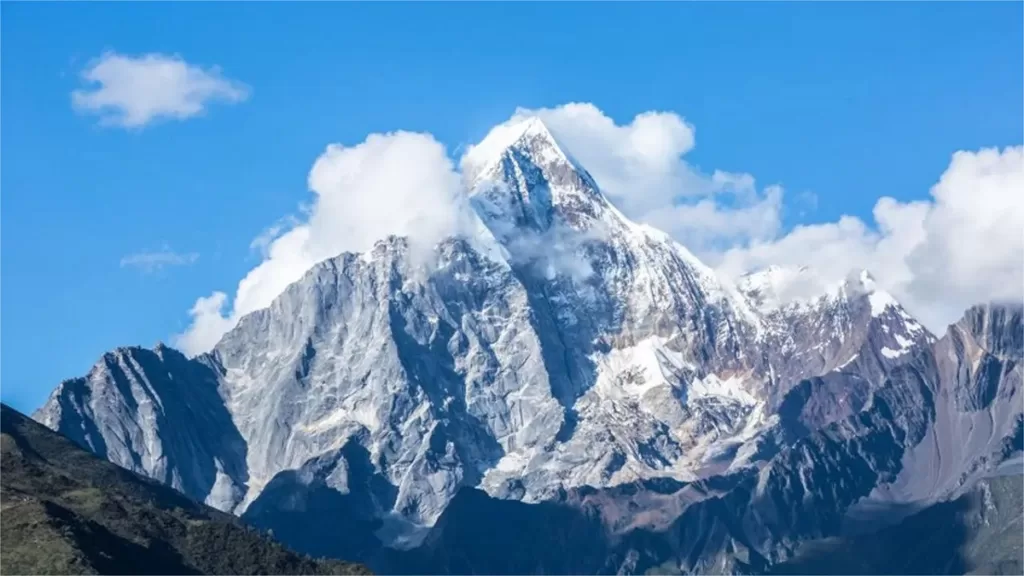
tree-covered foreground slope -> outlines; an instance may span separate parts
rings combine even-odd
[[[102,460],[9,407],[2,405],[0,446],[2,450],[0,486],[0,574],[28,574],[369,574],[363,566],[342,561],[313,559],[291,551],[233,517],[193,501],[170,488]]]

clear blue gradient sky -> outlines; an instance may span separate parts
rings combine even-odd
[[[696,166],[752,173],[760,183],[782,183],[792,202],[804,191],[817,195],[817,209],[787,211],[785,224],[834,221],[844,213],[868,219],[876,199],[886,194],[902,201],[925,198],[956,150],[1020,144],[1024,141],[1022,3],[763,3],[555,4],[139,3],[3,3],[0,7],[0,113],[2,241],[2,400],[25,412],[36,409],[61,379],[84,374],[103,352],[119,345],[151,345],[185,329],[195,297],[233,287],[260,260],[249,244],[262,230],[310,198],[305,176],[327,143],[357,144],[369,133],[400,129],[431,132],[456,158],[458,149],[477,141],[519,107],[539,108],[574,101],[592,102],[621,123],[646,110],[676,111],[696,127],[696,148],[686,156]],[[70,102],[83,68],[104,52],[177,54],[193,65],[213,66],[250,87],[249,99],[235,105],[211,106],[202,116],[129,130],[100,126],[96,117],[75,112]],[[125,255],[166,248],[200,255],[194,263],[148,272],[119,264]]]

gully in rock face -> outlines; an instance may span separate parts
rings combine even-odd
[[[652,228],[631,222],[608,201],[590,175],[539,119],[530,118],[474,159],[470,178],[475,235],[442,239],[430,260],[414,256],[408,239],[389,236],[364,255],[346,253],[317,264],[266,308],[243,317],[211,352],[189,359],[171,349],[118,349],[105,356],[85,377],[64,382],[34,417],[101,456],[267,529],[299,551],[364,560],[385,570],[631,572],[668,565],[695,571],[763,571],[794,556],[799,543],[843,534],[848,524],[882,525],[873,510],[913,510],[958,496],[1012,455],[1021,420],[1020,307],[977,307],[938,340],[864,272],[797,301],[780,295],[782,281],[805,272],[775,267],[744,277],[736,286],[720,278],[685,248]],[[556,563],[546,536],[504,556],[486,552],[505,539],[493,513],[522,535],[544,526],[580,537]],[[465,565],[448,554],[455,548],[479,550],[480,557]]]

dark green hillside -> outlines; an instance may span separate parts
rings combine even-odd
[[[0,464],[0,574],[26,574],[369,574],[362,565],[338,561],[313,559],[295,553],[233,517],[193,501],[171,489],[99,459],[68,440],[5,405],[0,405],[2,460]]]

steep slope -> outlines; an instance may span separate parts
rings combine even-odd
[[[232,418],[219,394],[222,369],[205,356],[192,361],[172,348],[159,344],[154,350],[135,347],[119,348],[104,355],[85,377],[65,381],[52,393],[48,401],[33,417],[39,422],[61,433],[100,456],[122,467],[158,480],[190,496],[222,510],[230,510],[242,496],[248,475],[245,466],[246,443],[234,426]]]
[[[170,350],[121,349],[108,355],[84,378],[64,382],[35,417],[116,463],[175,487],[222,510],[231,511],[309,551],[368,554],[382,545],[416,546],[462,487],[476,487],[495,497],[533,502],[557,500],[564,491],[585,486],[610,487],[664,477],[684,482],[759,468],[799,440],[859,413],[894,371],[934,338],[864,274],[802,306],[766,305],[768,281],[751,276],[739,288],[721,279],[669,236],[628,220],[604,197],[595,181],[538,119],[531,119],[483,147],[490,152],[467,172],[469,195],[479,217],[479,235],[444,239],[432,251],[414,250],[408,238],[385,238],[365,254],[343,254],[317,264],[266,308],[242,318],[211,353],[189,360]],[[374,539],[351,538],[373,530]],[[339,515],[354,524],[337,525]]]
[[[166,486],[127,471],[98,458],[5,405],[0,405],[2,481],[0,488],[0,570],[5,574],[76,574],[80,573],[173,574],[252,574],[256,573],[349,574],[368,574],[364,567],[339,561],[321,561],[298,555],[227,515],[190,500]]]
[[[784,382],[811,375],[839,371],[858,373],[874,380],[882,379],[892,366],[900,363],[918,347],[931,343],[936,339],[888,293],[878,287],[868,271],[864,270],[850,274],[846,280],[835,285],[822,287],[816,285],[814,272],[805,267],[797,269],[771,266],[764,270],[749,274],[740,279],[738,289],[748,296],[762,314],[768,327],[767,349],[771,351],[773,368]]]
[[[972,569],[986,565],[980,551],[995,548],[1011,556],[1021,549],[1007,548],[1004,530],[1019,529],[1024,510],[1012,491],[1000,501],[1013,508],[976,512],[977,490],[986,490],[984,478],[1011,472],[1019,483],[1024,442],[1024,399],[1020,390],[1022,307],[974,307],[931,348],[917,351],[913,361],[894,369],[885,383],[872,392],[862,411],[813,432],[784,447],[759,470],[753,468],[692,483],[646,481],[616,488],[572,490],[548,502],[534,505],[491,500],[476,492],[461,492],[406,564],[395,569],[457,573],[467,570],[488,573],[545,572],[592,573],[760,573],[777,565],[816,567],[821,550],[838,537],[843,546],[878,548],[877,557],[862,558],[859,564],[831,564],[828,569],[850,574],[862,568],[887,573],[940,569],[938,564],[909,565],[911,550],[881,548],[891,524],[925,508],[906,525],[916,526],[937,514],[960,523],[931,528],[949,544],[964,544],[966,555],[941,570]],[[966,392],[989,389],[998,400],[980,409],[958,403]],[[535,539],[519,540],[516,555],[502,555],[499,548],[517,533],[538,531]],[[955,427],[965,422],[989,422],[981,431]],[[1007,480],[997,480],[997,490],[1009,490]],[[950,548],[945,559],[953,562],[957,548]],[[970,365],[988,367],[982,375]],[[559,539],[559,534],[575,534],[570,540]]]
[[[484,483],[494,493],[521,493],[529,499],[542,499],[561,486],[613,484],[655,474],[693,476],[708,443],[758,424],[756,410],[763,369],[751,348],[760,331],[760,321],[740,294],[721,282],[689,252],[658,231],[630,222],[603,196],[591,176],[568,155],[541,122],[531,118],[517,128],[519,134],[479,169],[471,190],[472,199],[485,224],[511,255],[512,268],[530,296],[534,320],[543,344],[545,366],[557,395],[566,410],[568,426],[560,431],[558,445],[543,452],[518,450],[506,455]]]

